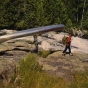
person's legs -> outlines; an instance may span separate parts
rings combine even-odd
[[[38,51],[38,43],[37,36],[34,36],[34,40],[35,48],[30,52],[34,53],[37,53]]]
[[[69,54],[71,53],[71,50],[70,46],[68,46]]]
[[[66,46],[63,52],[63,55],[65,55],[67,50],[67,46]]]
[[[37,53],[38,51],[38,44],[35,44],[35,48],[30,52],[32,53]]]
[[[66,53],[67,50],[67,46],[66,46],[63,52],[64,53]]]
[[[35,46],[35,52],[38,52],[38,43],[36,43]]]
[[[73,56],[73,54],[71,52],[71,47],[70,46],[68,47],[69,51],[69,55]]]

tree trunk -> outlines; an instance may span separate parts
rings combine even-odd
[[[86,0],[84,0],[83,10],[82,14],[81,25],[81,29],[83,25],[82,26],[83,17],[85,6]]]

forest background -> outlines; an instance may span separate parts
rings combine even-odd
[[[68,30],[68,28],[72,28],[76,27],[74,28],[84,29],[88,30],[88,0],[0,0],[0,29],[6,29],[4,28],[11,29],[15,29],[20,30],[24,29],[37,27],[42,26],[56,24],[64,24]]]

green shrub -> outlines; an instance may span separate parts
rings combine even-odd
[[[19,22],[16,24],[17,29],[18,28],[19,29],[23,29],[27,28],[27,25],[25,21],[23,20]]]
[[[88,39],[88,33],[87,33],[83,35],[83,38]]]
[[[53,76],[49,74],[42,70],[42,66],[41,66],[36,62],[36,58],[37,56],[38,55],[34,54],[29,53],[29,54],[25,59],[20,62],[19,73],[18,71],[19,74],[17,75],[20,75],[21,79],[20,80],[20,84],[21,88],[66,88],[66,84],[64,80],[62,78]],[[22,87],[23,86],[25,87]]]
[[[43,52],[39,51],[38,54],[40,56],[44,58],[45,58],[52,52],[50,51],[41,51]]]
[[[73,25],[71,19],[68,19],[66,23],[66,27],[69,28],[71,28]]]

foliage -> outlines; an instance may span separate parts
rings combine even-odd
[[[18,29],[23,29],[27,28],[27,26],[24,20],[23,20],[19,22],[18,22],[16,26],[17,26]]]
[[[88,88],[88,71],[82,72],[84,73],[80,72],[81,73],[75,72],[73,73],[73,77],[74,77],[73,81],[69,82],[71,83],[66,82],[63,78],[52,75],[47,73],[43,70],[42,71],[42,66],[40,66],[36,60],[36,58],[37,58],[39,57],[35,54],[29,53],[21,62],[20,60],[20,65],[19,65],[17,73],[12,77],[12,79],[9,84],[5,85],[3,85],[3,84],[0,80],[0,88]]]
[[[88,71],[86,71],[83,73],[79,72],[81,73],[76,72],[74,75],[74,79],[70,86],[70,88],[88,88]]]
[[[71,28],[73,26],[71,21],[72,20],[68,19],[66,25],[67,28]]]
[[[58,24],[62,23],[62,24],[66,25],[66,28],[77,27],[83,26],[82,27],[82,28],[87,29],[88,29],[88,10],[87,12],[88,4],[88,0],[0,0],[0,28],[11,28],[22,29],[31,28],[47,25]]]
[[[23,60],[20,62],[20,66],[19,70],[18,75],[20,75],[21,79],[20,80],[20,84],[19,86],[26,88],[30,88],[28,87],[33,88],[87,88],[88,86],[88,76],[87,78],[88,74],[88,71],[84,72],[85,73],[81,73],[75,72],[73,75],[74,79],[71,84],[70,82],[68,87],[68,83],[65,82],[64,79],[53,75],[51,75],[42,70],[42,66],[39,65],[36,61],[37,55],[29,53],[27,57]],[[16,84],[15,86],[17,86]]]
[[[82,37],[86,39],[88,39],[88,31],[85,33],[84,34]]]
[[[42,66],[41,66],[37,63],[35,59],[37,56],[37,55],[29,53],[29,54],[25,59],[20,62],[20,65],[18,75],[20,75],[21,78],[19,83],[16,83],[18,84],[14,86],[21,86],[21,88],[30,88],[28,87],[33,88],[62,88],[66,87],[65,81],[61,78],[60,77],[56,77],[46,73],[46,72],[42,70]]]
[[[39,51],[38,54],[40,56],[44,58],[45,58],[52,52],[50,51],[41,51],[43,52]]]

